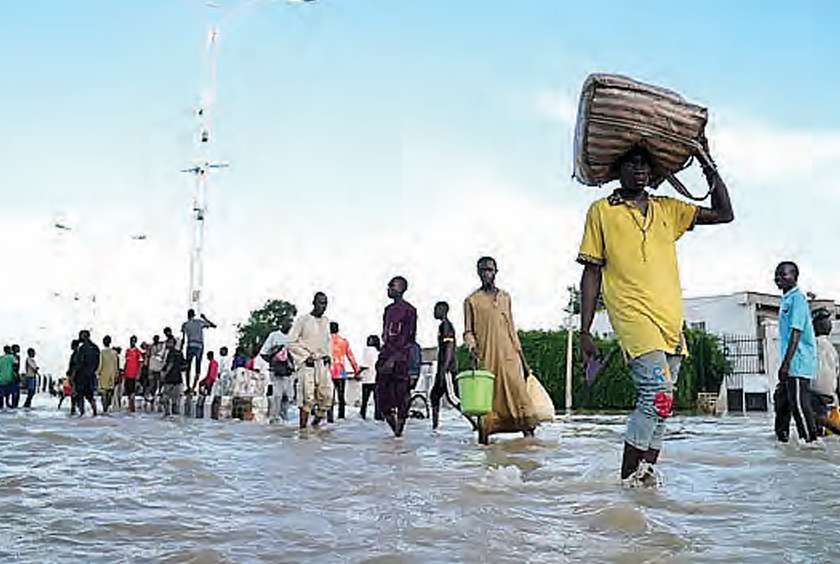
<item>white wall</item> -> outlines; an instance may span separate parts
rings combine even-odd
[[[747,297],[745,293],[739,293],[730,295],[720,296],[689,298],[684,299],[685,318],[687,323],[705,322],[707,333],[720,334],[757,336],[756,320],[753,306],[747,302]]]
[[[766,378],[769,392],[771,392],[770,397],[770,403],[772,403],[772,393],[778,381],[778,371],[780,364],[779,342],[780,340],[778,320],[764,320],[765,336],[765,358]]]

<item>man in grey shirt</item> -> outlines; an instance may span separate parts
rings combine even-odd
[[[186,383],[188,392],[194,391],[200,378],[201,361],[203,354],[203,332],[205,328],[214,328],[217,326],[202,313],[198,319],[193,309],[189,309],[187,313],[188,320],[182,324],[182,343],[186,343]],[[190,375],[193,358],[195,361],[195,379],[191,380]]]

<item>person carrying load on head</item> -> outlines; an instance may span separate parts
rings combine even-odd
[[[696,225],[730,223],[734,217],[728,191],[705,147],[696,153],[711,192],[711,207],[702,207],[668,197],[651,196],[648,192],[653,172],[659,166],[645,146],[635,146],[618,158],[613,167],[621,184],[612,194],[591,204],[586,217],[584,232],[577,261],[584,266],[581,282],[581,345],[584,361],[588,364],[600,356],[590,332],[598,300],[602,292],[607,312],[630,366],[638,395],[637,406],[628,418],[620,476],[626,485],[656,485],[659,479],[653,468],[659,457],[667,419],[671,415],[678,372],[687,349],[682,331],[684,316],[675,242]]]

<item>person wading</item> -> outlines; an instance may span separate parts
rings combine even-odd
[[[103,339],[103,348],[100,352],[98,369],[97,370],[97,388],[101,396],[103,414],[107,413],[113,401],[114,389],[117,383],[119,362],[118,353],[111,347],[112,339],[108,334]]]
[[[168,338],[165,343],[166,349],[166,355],[163,372],[163,390],[161,396],[161,401],[164,413],[164,417],[180,413],[179,401],[183,385],[182,368],[184,362],[184,358],[180,351],[176,346],[176,342],[174,338]]]
[[[349,361],[355,375],[359,376],[359,367],[354,355],[346,338],[339,334],[339,324],[334,321],[330,323],[330,329],[332,345],[332,364],[331,371],[335,393],[338,404],[338,419],[345,419],[347,371],[344,362],[345,358]],[[333,423],[333,410],[328,411],[328,421]]]
[[[635,147],[619,158],[615,165],[619,170],[620,187],[609,196],[592,203],[587,214],[583,238],[577,260],[584,268],[581,281],[581,346],[584,360],[587,364],[599,354],[590,332],[602,286],[604,301],[613,328],[630,363],[638,397],[636,409],[628,420],[620,475],[627,485],[655,485],[658,479],[652,467],[658,460],[667,418],[671,415],[674,387],[686,347],[682,332],[684,317],[675,243],[686,232],[696,225],[728,223],[734,218],[728,191],[706,150],[696,154],[711,191],[711,208],[700,207],[671,198],[650,196],[647,191],[655,163],[643,147]]]
[[[454,387],[451,380],[457,372],[456,343],[456,335],[454,326],[448,317],[449,307],[447,302],[441,301],[435,304],[433,311],[434,318],[440,322],[438,330],[437,366],[435,381],[430,394],[432,410],[432,429],[438,429],[441,401],[445,395],[453,407],[459,405],[459,400],[454,394]]]
[[[374,412],[374,418],[378,420],[382,420],[382,416],[376,407],[375,390],[376,386],[376,371],[375,367],[381,347],[381,342],[379,336],[375,335],[371,335],[367,337],[365,349],[363,351],[360,372],[357,376],[360,380],[361,384],[361,400],[360,415],[362,419],[367,419],[367,408],[370,398],[373,398]]]
[[[817,371],[817,360],[816,339],[807,299],[798,288],[799,267],[791,261],[784,261],[776,267],[774,279],[779,289],[783,292],[779,318],[779,351],[781,362],[778,373],[778,385],[774,395],[776,412],[775,423],[775,432],[780,442],[788,442],[791,415],[793,415],[799,438],[807,444],[816,443],[816,422],[812,407],[811,382]]]
[[[137,337],[133,335],[130,338],[130,345],[125,354],[125,365],[123,373],[123,382],[124,388],[123,393],[128,396],[128,402],[129,412],[135,412],[136,406],[135,402],[137,386],[137,381],[140,374],[143,361],[143,354],[140,348],[137,347]]]
[[[27,396],[24,405],[25,408],[30,408],[32,400],[37,390],[37,379],[39,376],[39,368],[35,358],[35,352],[34,348],[29,348],[27,351],[27,357],[25,363],[26,386],[27,390]]]
[[[400,275],[390,280],[387,289],[387,295],[393,301],[385,309],[383,319],[383,341],[376,367],[377,384],[375,398],[379,411],[397,437],[402,435],[408,415],[410,395],[410,350],[415,341],[417,316],[415,308],[403,298],[408,286],[407,280]]]
[[[293,365],[287,346],[289,333],[293,324],[293,318],[284,316],[279,323],[279,328],[268,335],[259,353],[260,357],[268,363],[272,381],[270,386],[271,392],[269,396],[269,422],[288,421],[288,407],[294,399]]]
[[[812,313],[812,321],[816,337],[817,359],[817,373],[812,383],[812,403],[815,415],[818,436],[823,435],[826,428],[835,434],[840,435],[840,427],[828,417],[831,407],[838,405],[838,390],[840,390],[840,360],[836,349],[830,339],[832,327],[832,314],[825,308],[820,308]]]
[[[86,399],[91,406],[93,416],[98,415],[94,396],[97,384],[97,372],[100,361],[100,352],[98,347],[92,342],[89,330],[82,330],[79,334],[79,341],[73,386],[80,417],[84,415]]]
[[[299,426],[303,429],[308,427],[311,416],[313,425],[318,426],[332,406],[333,387],[329,371],[332,355],[332,350],[329,329],[329,320],[325,315],[328,303],[327,296],[322,292],[317,292],[313,299],[313,308],[311,312],[298,317],[288,335],[288,349],[292,356],[297,372],[297,388],[296,393],[299,409]]]
[[[539,420],[527,390],[526,380],[530,371],[526,362],[513,320],[511,298],[507,292],[498,288],[495,281],[498,270],[496,260],[491,257],[482,257],[477,262],[477,273],[482,285],[464,301],[465,328],[464,341],[469,351],[473,365],[485,369],[494,374],[494,393],[491,413],[481,417],[477,425],[479,444],[488,444],[490,435],[497,433],[521,432],[527,437],[532,437]]]

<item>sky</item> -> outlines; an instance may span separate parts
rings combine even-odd
[[[61,372],[71,336],[83,325],[92,325],[95,340],[109,332],[123,347],[132,333],[145,340],[165,326],[179,327],[187,309],[193,178],[179,171],[196,163],[198,126],[195,109],[212,96],[210,158],[231,164],[210,178],[206,215],[204,312],[220,327],[208,334],[208,349],[233,343],[236,325],[269,298],[286,299],[306,312],[317,289],[330,297],[328,313],[359,351],[367,334],[379,333],[388,279],[397,273],[409,278],[408,300],[418,307],[420,344],[433,345],[437,326],[430,313],[436,300],[447,300],[460,330],[463,300],[477,285],[475,259],[488,253],[499,260],[498,284],[512,294],[516,324],[522,329],[552,329],[566,323],[567,287],[580,281],[575,258],[588,205],[611,189],[583,187],[571,178],[573,131],[581,85],[590,72],[613,72],[670,88],[709,108],[710,149],[730,190],[737,219],[731,225],[699,228],[679,242],[682,283],[686,297],[743,291],[774,292],[772,269],[783,258],[800,262],[802,287],[822,297],[840,299],[836,214],[840,191],[831,172],[840,162],[840,115],[835,100],[840,83],[836,60],[840,42],[831,26],[840,16],[840,8],[831,0],[708,2],[512,0],[321,0],[317,2],[218,0],[213,8],[198,0],[148,0],[144,2],[30,0],[3,3],[0,19],[0,199],[0,239],[4,257],[0,285],[0,340],[38,348],[47,371]],[[218,26],[215,97],[205,42],[211,26]],[[680,175],[697,193],[705,186],[696,169]]]

